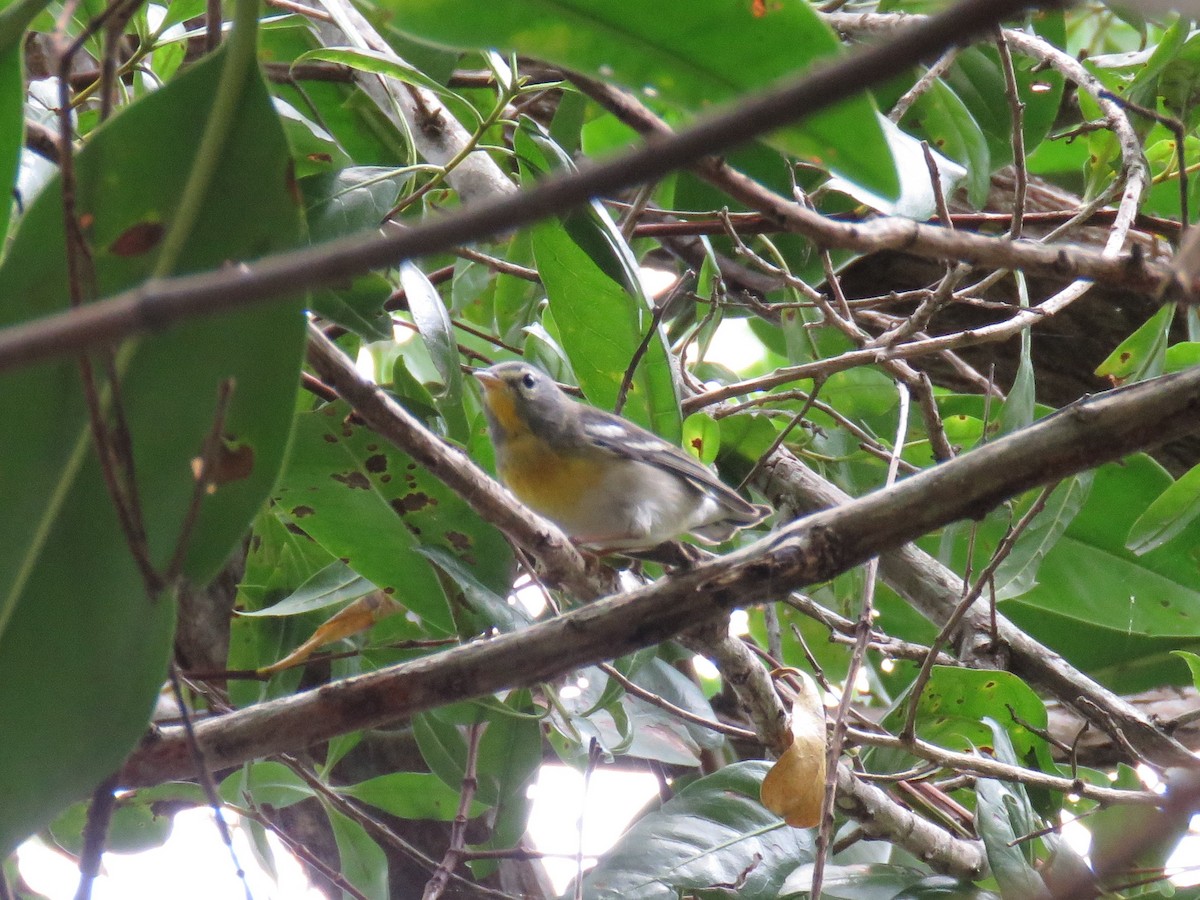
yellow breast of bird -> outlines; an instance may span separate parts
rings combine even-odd
[[[564,457],[557,455],[544,441],[530,435],[508,440],[497,460],[498,474],[511,491],[527,506],[561,524],[571,523],[589,503],[584,493],[598,483],[602,476],[599,461],[580,456]]]

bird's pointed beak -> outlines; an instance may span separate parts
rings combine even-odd
[[[501,379],[489,369],[480,369],[471,373],[481,384],[484,389],[489,391],[495,388],[501,384]]]

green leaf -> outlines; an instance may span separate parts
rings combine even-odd
[[[22,688],[0,692],[0,855],[116,769],[143,730],[163,679],[173,631],[174,599],[168,595],[149,602],[108,496],[90,442],[77,362],[69,360],[29,368],[0,378],[0,410],[5,421],[23,423],[0,434],[0,491],[7,508],[0,524],[0,681]],[[190,468],[211,429],[219,383],[231,378],[235,385],[224,425],[225,447],[241,465],[203,501],[184,567],[188,578],[203,582],[220,566],[265,498],[276,476],[288,434],[303,346],[303,318],[295,301],[197,321],[123,347],[118,362],[151,558],[162,569],[172,555],[195,488]],[[142,282],[155,269],[161,233],[171,224],[219,84],[223,55],[217,54],[125,110],[94,132],[76,159],[78,209],[87,219],[96,294],[107,295]],[[255,72],[243,88],[227,144],[214,165],[213,180],[177,269],[186,272],[206,270],[292,246],[298,241],[299,213],[288,184],[289,151],[267,93]],[[60,186],[57,180],[47,186],[28,209],[0,272],[0,296],[20,299],[0,306],[0,326],[63,310],[68,296]]]
[[[171,834],[172,816],[156,814],[150,802],[139,793],[136,798],[124,798],[117,801],[108,829],[105,848],[106,852],[137,853],[151,850],[161,846]],[[87,820],[90,803],[80,803],[72,806],[47,827],[54,843],[74,856],[83,852],[83,832]]]
[[[1091,492],[1084,506],[1043,561],[1038,573],[1038,584],[1016,602],[1063,615],[1128,635],[1195,636],[1200,614],[1200,577],[1193,556],[1172,551],[1175,543],[1136,555],[1124,546],[1133,525],[1148,507],[1150,499],[1172,484],[1168,475],[1146,456],[1132,456],[1119,465],[1111,463],[1096,470]],[[1200,523],[1193,521],[1180,533],[1181,546],[1200,547]]]
[[[9,4],[0,13],[0,185],[3,189],[0,199],[0,247],[5,246],[12,209],[12,193],[15,188],[23,143],[23,131],[25,84],[22,61],[22,51],[25,29],[43,8],[49,5],[47,0],[18,0]]]
[[[944,900],[1001,900],[998,896],[947,876],[933,875],[919,869],[889,864],[827,865],[822,883],[821,896],[830,900],[914,900],[940,898]],[[813,869],[809,864],[797,870],[788,878],[781,891],[780,900],[807,900],[811,895]]]
[[[998,434],[1003,435],[1012,433],[1031,424],[1035,413],[1035,374],[1032,357],[1032,339],[1029,328],[1021,332],[1020,350],[1015,379],[1000,412],[998,423]],[[1021,309],[1029,308],[1028,288],[1023,273],[1017,272],[1015,276]]]
[[[461,794],[449,787],[434,774],[421,772],[397,772],[375,777],[353,785],[338,788],[338,793],[354,798],[400,818],[441,821],[452,821],[456,815]],[[480,814],[488,808],[484,804],[473,802],[469,814],[471,818]]]
[[[991,779],[978,779],[976,789],[977,804],[975,818],[976,829],[984,844],[992,871],[1005,897],[1046,898],[1050,896],[1042,879],[1033,865],[1033,842],[1027,838],[1041,826],[1020,784],[1008,784]],[[997,759],[1006,763],[1019,765],[1021,761],[1007,741],[1006,732],[988,719],[994,733],[994,752]]]
[[[0,49],[0,184],[5,187],[3,200],[0,204],[0,247],[7,235],[12,206],[11,197],[15,188],[22,146],[24,83],[19,45]]]
[[[389,896],[388,861],[384,851],[359,822],[351,819],[326,804],[325,808],[332,828],[338,851],[340,874],[362,893],[372,900],[382,900]]]
[[[458,350],[450,315],[437,290],[421,270],[409,262],[400,264],[400,281],[404,290],[410,312],[442,381],[442,388],[434,393],[446,422],[450,436],[460,443],[466,443],[470,431],[463,410],[463,383]]]
[[[366,229],[377,228],[395,204],[401,191],[412,178],[412,172],[377,166],[356,166],[343,169],[335,173],[326,173],[305,178],[300,182],[305,200],[307,220],[311,239],[315,242],[327,241]]]
[[[470,712],[472,722],[486,723],[476,756],[477,796],[479,802],[489,806],[497,806],[514,794],[522,792],[541,763],[541,727],[538,717],[528,714],[528,691],[518,691],[504,704],[492,706],[482,703],[467,703],[458,706]],[[467,761],[467,741],[458,724],[447,720],[437,713],[423,713],[413,718],[414,734],[423,757],[430,768],[446,785],[456,791],[461,789]]]
[[[343,65],[356,70],[384,76],[409,84],[424,88],[444,96],[458,96],[430,76],[392,54],[384,54],[371,50],[346,47],[322,47],[302,54],[293,61],[293,65],[311,61],[324,61]]]
[[[280,602],[258,610],[239,610],[239,615],[250,617],[255,616],[287,616],[303,614],[354,600],[376,590],[376,586],[359,575],[340,560],[336,560],[303,583],[296,591]]]
[[[349,164],[350,160],[331,135],[321,126],[281,99],[275,99],[275,108],[284,126],[295,167],[295,177],[302,178],[316,174],[338,170]]]
[[[1043,560],[1053,549],[1086,502],[1092,486],[1092,476],[1089,471],[1067,479],[1055,487],[1041,512],[1018,538],[1009,555],[997,568],[993,578],[996,600],[1016,598],[1032,588]],[[1019,503],[1016,512],[1023,513],[1031,501]]]
[[[1047,728],[1047,714],[1044,704],[1034,691],[1018,677],[1008,672],[935,666],[918,703],[917,712],[917,731],[925,740],[966,751],[992,743],[993,730],[983,722],[990,717],[1000,723],[1012,744],[1021,765],[1028,765],[1035,760],[1049,770],[1053,764],[1046,742],[1034,730]],[[900,700],[884,721],[898,731],[909,702],[906,696]]]
[[[784,826],[780,819],[761,806],[758,800],[759,786],[770,764],[762,761],[738,762],[690,784],[659,809],[650,812],[637,821],[598,864],[584,876],[583,896],[596,900],[675,900],[683,889],[735,884],[743,897],[776,897],[789,874],[799,866],[812,860],[813,850],[811,832]]]
[[[453,602],[461,604],[469,618],[465,622],[460,618],[460,633],[478,634],[493,628],[505,632],[530,624],[531,620],[519,604],[509,604],[507,595],[499,593],[481,582],[462,560],[442,548],[418,546],[414,548],[454,582],[461,592],[461,596],[454,598]]]
[[[1181,533],[1200,513],[1200,465],[1192,468],[1160,493],[1134,522],[1124,546],[1140,556],[1165,544]]]
[[[454,634],[454,626],[439,579],[417,546],[439,546],[462,559],[485,584],[498,592],[508,588],[511,553],[501,534],[481,520],[456,493],[373,432],[350,421],[348,406],[339,402],[299,416],[290,457],[278,487],[277,502],[292,520],[338,558],[421,617],[429,627],[442,634]]]
[[[980,779],[977,783],[976,827],[984,842],[992,872],[1006,897],[1040,898],[1049,896],[1041,877],[1022,851],[1022,843],[1018,839],[1033,832],[1034,827],[1027,827],[1032,820],[1032,812],[1028,807],[1028,800],[1018,788],[990,779]]]
[[[281,763],[269,760],[261,760],[246,765],[226,778],[219,787],[218,794],[227,803],[237,806],[245,806],[248,798],[258,805],[268,805],[280,809],[308,799],[314,796],[314,789],[289,767]]]
[[[1115,349],[1095,370],[1096,376],[1109,378],[1116,384],[1136,382],[1162,374],[1165,363],[1165,355],[1170,327],[1176,310],[1174,304],[1166,304]]]
[[[635,91],[696,112],[762,89],[840,50],[835,36],[804,0],[777,0],[761,9],[747,4],[682,3],[666,17],[659,8],[632,0],[615,0],[599,5],[581,0],[469,0],[387,0],[381,5],[395,13],[398,28],[425,41],[462,48],[495,48],[526,54],[591,76],[615,80]],[[773,133],[768,139],[779,148],[840,175],[890,200],[898,195],[899,183],[870,99],[862,95]]]
[[[1186,651],[1179,650],[1173,651],[1171,655],[1176,656],[1183,660],[1187,665],[1191,674],[1194,685],[1200,688],[1200,655]]]
[[[309,303],[311,310],[322,317],[355,333],[367,341],[390,340],[392,336],[392,324],[384,310],[384,305],[392,293],[392,288],[385,278],[377,273],[370,273],[353,279],[348,287],[331,289],[325,288],[315,290]]]
[[[968,174],[968,196],[973,206],[980,208],[986,203],[992,168],[988,144],[978,124],[957,94],[941,80],[935,80],[930,87],[913,105],[904,123],[920,129],[932,147],[964,166]]]
[[[704,464],[709,465],[714,462],[720,449],[720,427],[717,421],[706,413],[694,413],[686,418],[683,424],[683,446]]]
[[[977,46],[960,49],[954,65],[944,79],[965,105],[986,140],[992,169],[1012,163],[1012,111],[998,53],[994,48]],[[1060,74],[1037,66],[1036,61],[1021,54],[1012,53],[1019,100],[1023,106],[1022,128],[1026,152],[1032,152],[1048,133],[1059,111],[1064,82]],[[1056,46],[1063,46],[1065,41],[1063,16],[1059,11],[1034,16],[1034,29]]]
[[[661,657],[652,657],[631,676],[634,683],[673,705],[713,722],[718,718],[711,705],[697,684]],[[636,717],[639,731],[645,730],[677,732],[699,748],[714,749],[724,744],[724,737],[713,730],[685,721],[638,698],[626,695],[627,703]],[[652,722],[656,724],[652,730],[644,727]]]
[[[649,310],[608,277],[556,222],[545,222],[533,228],[533,250],[559,331],[559,337],[586,394],[595,405],[611,410],[631,359],[653,323]],[[681,413],[662,334],[657,330],[636,370],[623,414],[672,442],[678,442],[681,432]]]

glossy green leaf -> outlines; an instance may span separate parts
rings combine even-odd
[[[273,93],[317,120],[359,166],[395,166],[408,165],[414,162],[405,137],[372,98],[355,85],[337,81],[304,80],[298,85],[276,82],[272,87]],[[289,61],[317,46],[316,36],[308,20],[296,16],[277,19],[277,27],[260,27],[259,55],[262,60]]]
[[[1035,414],[1035,373],[1032,355],[1032,337],[1029,329],[1024,329],[1020,336],[1020,347],[1016,375],[998,417],[998,435],[1010,434],[1031,424]],[[1023,273],[1014,273],[1020,306],[1023,310],[1029,307],[1028,285]]]
[[[331,135],[320,125],[283,100],[277,98],[274,105],[283,125],[294,163],[295,178],[305,178],[316,174],[336,171],[349,164],[350,160]]]
[[[1035,731],[1047,728],[1047,714],[1044,704],[1034,691],[1018,677],[1008,672],[935,666],[917,706],[917,730],[920,735],[931,742],[967,751],[992,743],[993,731],[983,720],[991,718],[1005,730],[1022,765],[1029,765],[1034,758],[1047,768],[1053,765],[1046,742]],[[898,730],[903,720],[909,701],[907,697],[899,701],[885,721]]]
[[[377,273],[370,273],[353,279],[348,287],[326,288],[314,291],[310,301],[310,309],[320,316],[355,333],[367,341],[389,340],[392,336],[392,324],[383,308],[392,293],[392,287],[386,279]]]
[[[77,364],[69,360],[29,368],[1,378],[0,409],[6,421],[23,423],[0,436],[0,491],[7,505],[0,527],[0,682],[23,685],[20,691],[0,691],[0,795],[0,854],[115,769],[142,731],[165,673],[173,628],[173,598],[147,599],[92,454]],[[198,321],[122,348],[118,362],[151,558],[160,569],[172,555],[193,493],[192,464],[210,431],[220,382],[233,379],[232,401],[222,429],[230,459],[216,492],[204,499],[189,545],[185,573],[202,582],[222,563],[269,491],[283,456],[303,346],[303,319],[294,301]],[[87,219],[96,294],[106,295],[138,283],[153,272],[163,231],[171,222],[217,90],[223,55],[216,55],[120,113],[93,134],[76,159],[78,209]],[[230,134],[177,269],[201,271],[295,245],[300,220],[289,180],[290,154],[268,96],[255,72],[244,87]],[[27,211],[0,272],[0,296],[21,300],[0,306],[0,325],[62,310],[67,296],[60,186],[55,180]]]
[[[962,49],[944,79],[970,112],[987,142],[991,164],[995,169],[1011,163],[1013,158],[1011,104],[998,52],[992,47],[977,46]],[[1058,115],[1064,84],[1062,76],[1055,71],[1038,66],[1036,60],[1014,51],[1012,55],[1019,99],[1023,106],[1022,127],[1026,152],[1031,152],[1046,136]],[[1062,46],[1065,41],[1065,30],[1062,12],[1051,11],[1034,16],[1034,30],[1057,46]]]
[[[136,798],[124,798],[116,803],[107,832],[106,851],[121,853],[138,853],[152,850],[162,845],[171,835],[172,819],[169,815],[156,813],[148,800],[139,794]],[[78,856],[83,850],[83,833],[89,813],[90,803],[80,803],[72,806],[54,821],[43,834],[43,839],[47,832],[53,843],[70,854]]]
[[[496,275],[493,296],[493,311],[495,328],[500,337],[510,343],[521,340],[523,329],[535,321],[535,311],[545,296],[540,285],[514,275],[501,272]],[[512,237],[504,249],[504,258],[517,265],[532,266],[534,261],[529,230],[522,230]]]
[[[251,533],[243,578],[235,598],[235,609],[246,612],[263,609],[285,598],[335,561],[331,554],[309,536],[283,520],[273,509],[259,514]],[[234,616],[230,624],[228,668],[251,670],[276,662],[307,638],[325,617],[318,612],[310,619],[303,617],[278,617]],[[293,689],[300,669],[280,673],[268,682],[237,679],[229,681],[230,700],[237,706],[249,705]]]
[[[511,554],[506,542],[495,529],[480,520],[460,497],[401,452],[369,430],[350,421],[348,407],[339,402],[299,416],[291,454],[277,491],[277,501],[292,520],[331,552],[443,634],[455,633],[453,623],[438,577],[416,546],[440,546],[468,563],[483,582],[498,591],[508,589]]]
[[[1035,842],[1028,838],[1043,825],[1035,814],[1023,785],[1006,783],[991,779],[978,779],[976,789],[975,827],[984,844],[992,873],[1005,897],[1041,898],[1049,896],[1042,878],[1033,865],[1035,858]],[[1021,756],[1008,741],[1008,733],[992,719],[985,718],[984,723],[993,731],[992,754],[997,760],[1010,765],[1022,765]]]
[[[1138,517],[1131,527],[1125,546],[1136,554],[1140,555],[1164,545],[1182,532],[1200,513],[1200,466],[1195,466],[1163,490]]]
[[[34,17],[48,4],[48,0],[16,0],[0,11],[0,185],[3,189],[3,200],[0,204],[0,248],[5,245],[12,208],[11,195],[15,185],[23,142],[23,130],[25,83],[22,62],[22,50],[25,29]]]
[[[10,47],[0,50],[0,185],[6,186],[6,194],[11,194],[15,186],[22,143],[24,82],[19,47]],[[7,195],[0,205],[0,243],[7,235],[12,204]]]
[[[628,294],[642,305],[649,303],[641,284],[638,263],[628,242],[603,204],[596,199],[582,208],[569,211],[560,218],[563,228],[571,238],[591,259],[601,271],[624,288]],[[536,123],[529,119],[522,119],[513,139],[514,151],[517,155],[523,184],[530,185],[549,175],[576,171],[575,160]]]
[[[509,603],[507,593],[499,593],[480,581],[464,560],[440,547],[427,546],[413,548],[431,562],[456,585],[460,593],[451,597],[451,604],[461,606],[461,613],[456,610],[456,620],[459,624],[460,633],[476,634],[495,629],[505,632],[530,624],[531,620],[519,603]]]
[[[1022,849],[1023,843],[1020,839],[1034,831],[1032,812],[1021,788],[990,779],[980,779],[977,783],[976,827],[987,850],[989,864],[1004,896],[1033,898],[1048,896],[1044,882]]]
[[[335,172],[311,176],[300,181],[305,201],[310,238],[315,242],[326,241],[360,231],[378,227],[395,204],[400,193],[412,178],[411,172],[378,166],[354,166]]]
[[[635,352],[653,325],[651,312],[602,271],[556,222],[545,222],[533,228],[533,251],[559,332],[559,336],[588,399],[601,408],[613,409],[619,388]],[[623,414],[674,443],[681,435],[681,417],[674,383],[661,334],[657,329],[634,375]]]
[[[714,462],[720,449],[720,427],[717,421],[705,413],[696,413],[687,417],[683,424],[683,446],[704,464],[709,465]]]
[[[599,5],[581,0],[539,0],[536,4],[519,0],[387,0],[382,6],[396,13],[398,27],[415,37],[435,43],[464,48],[494,47],[518,52],[597,77],[617,80],[628,88],[695,111],[768,86],[838,51],[837,39],[804,0],[782,0],[766,5],[693,3],[680,5],[664,16],[659,8],[632,0],[615,0]],[[773,133],[769,139],[780,148],[893,200],[900,186],[871,102],[863,95]]]
[[[584,876],[583,895],[598,900],[675,900],[685,889],[736,884],[742,897],[775,897],[791,872],[813,858],[812,836],[810,831],[789,828],[758,802],[759,787],[770,763],[754,761],[735,763],[690,784],[660,808],[650,812],[634,823],[597,866]]]
[[[698,685],[661,657],[651,657],[631,676],[634,683],[673,705],[709,721],[716,721],[718,717]],[[651,713],[654,719],[662,720],[657,729],[683,732],[697,747],[705,749],[715,749],[725,742],[721,734],[703,726],[681,720],[676,716],[637,698],[626,695],[634,711],[643,717]]]

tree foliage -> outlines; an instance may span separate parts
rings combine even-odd
[[[625,0],[294,2],[50,4],[18,0],[0,9],[0,175],[13,184],[0,277],[0,713],[0,896],[25,896],[11,851],[35,833],[79,855],[85,889],[103,851],[159,844],[174,809],[222,803],[256,834],[281,833],[330,896],[550,896],[525,839],[529,785],[542,764],[654,766],[663,789],[577,887],[583,897],[1072,897],[1168,890],[1162,868],[1198,808],[1191,716],[1146,706],[1172,692],[1194,705],[1200,646],[1197,363],[1196,268],[1184,229],[1195,216],[1200,37],[1189,19],[1097,5],[759,0],[656,5]],[[773,515],[707,556],[686,545],[643,560],[592,557],[498,489],[472,367],[519,357],[696,455]],[[1087,860],[1060,835],[1067,818],[1091,835]],[[825,722],[800,669],[813,674],[831,704]],[[146,726],[169,671],[168,718]],[[747,609],[748,634],[729,636],[733,608]],[[1138,780],[1140,764],[1167,782],[1158,795]]]

